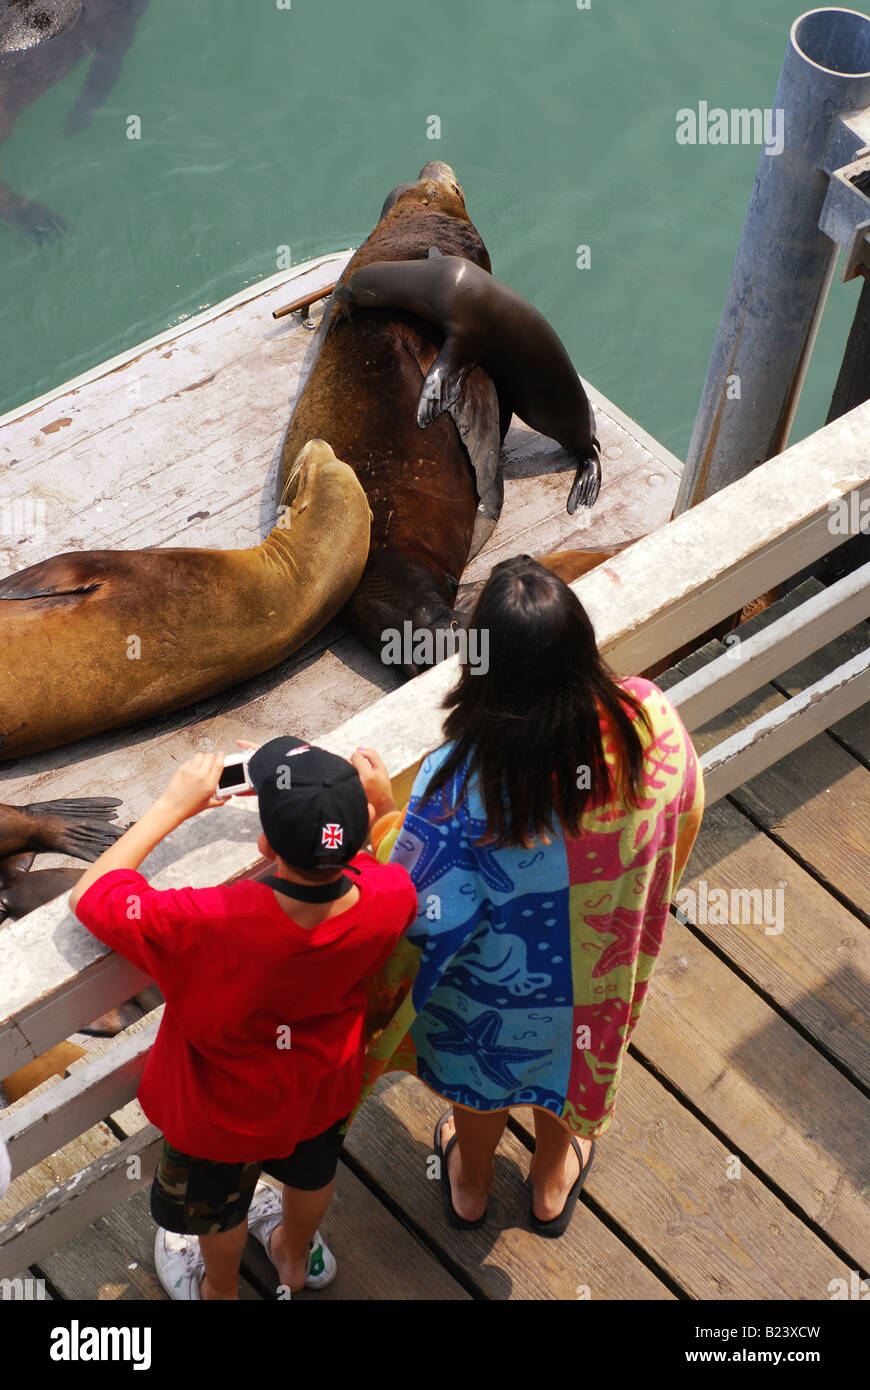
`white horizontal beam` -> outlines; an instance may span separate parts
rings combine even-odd
[[[123,1035],[101,1055],[90,1060],[84,1058],[67,1077],[26,1105],[8,1115],[0,1111],[0,1140],[8,1146],[14,1177],[52,1154],[135,1097],[150,1049],[156,1038],[159,1019],[144,1028],[139,1027],[132,1036]]]
[[[668,697],[680,711],[681,718],[687,730],[692,731],[731,707],[745,696],[870,615],[870,567],[868,563],[805,601],[745,640],[739,639],[739,629],[728,635],[726,642],[733,642],[726,652],[669,689]]]
[[[870,649],[860,653],[814,684],[741,730],[702,756],[700,760],[704,775],[706,804],[710,805],[793,751],[839,720],[870,700]]]

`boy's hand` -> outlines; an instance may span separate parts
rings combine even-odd
[[[177,769],[159,800],[161,806],[180,822],[189,818],[207,808],[225,805],[225,800],[214,796],[224,764],[224,755],[219,753],[195,755]]]
[[[247,740],[240,739],[236,741],[237,747],[243,750],[247,750],[256,751],[259,746]],[[234,793],[234,797],[256,796],[257,792],[253,789],[249,789]]]
[[[370,818],[372,822],[387,813],[397,809],[393,796],[390,777],[382,760],[374,749],[357,749],[350,760],[360,777],[370,808]]]

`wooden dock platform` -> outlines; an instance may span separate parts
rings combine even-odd
[[[14,524],[0,529],[0,572],[5,574],[67,550],[164,546],[244,547],[258,544],[273,526],[275,482],[287,421],[314,357],[315,336],[302,327],[299,313],[275,322],[271,311],[339,277],[349,251],[277,275],[0,420],[0,503]],[[323,735],[400,683],[337,619],[285,662],[261,676],[169,716],[0,765],[0,801],[14,804],[61,797],[114,794],[124,798],[118,819],[137,819],[161,790],[172,767],[202,749],[234,750],[236,737],[264,740],[283,728],[311,740]],[[597,506],[569,517],[565,507],[575,464],[565,452],[515,419],[504,444],[505,501],[499,526],[462,578],[470,587],[503,558],[523,552],[537,555],[564,548],[600,548],[632,540],[664,524],[670,517],[679,482],[681,463],[587,382],[599,425],[605,479]],[[45,854],[37,867],[50,868],[75,861]],[[15,535],[16,508],[29,530]]]
[[[822,1300],[852,1286],[870,1267],[870,1171],[866,1141],[870,1104],[870,1050],[866,1030],[870,992],[870,715],[865,707],[710,807],[683,884],[698,908],[672,917],[645,1011],[630,1048],[614,1122],[603,1140],[570,1231],[559,1241],[542,1240],[527,1230],[530,1111],[516,1111],[497,1157],[490,1220],[476,1233],[448,1229],[429,1161],[441,1101],[408,1076],[386,1076],[350,1131],[323,1231],[340,1267],[333,1286],[298,1298],[353,1300]],[[133,352],[0,422],[5,498],[43,497],[45,534],[2,538],[7,569],[77,547],[254,544],[271,526],[272,483],[288,415],[314,341],[299,326],[272,322],[271,309],[341,269],[342,256],[270,282]],[[335,622],[284,665],[254,681],[146,726],[118,731],[0,768],[0,801],[100,794],[122,794],[121,820],[140,816],[176,764],[198,748],[231,747],[236,736],[269,737],[281,726],[316,739],[371,703],[396,682]],[[604,447],[605,487],[585,529],[563,510],[572,464],[551,445],[516,424],[506,443],[506,498],[502,522],[464,578],[471,585],[507,554],[619,543],[666,522],[676,491],[680,465],[591,387]],[[21,1274],[43,1280],[46,1296],[62,1300],[159,1300],[147,1190],[139,1190]],[[134,1101],[17,1178],[0,1207],[0,1225],[100,1157],[111,1159],[147,1122]],[[868,644],[864,623],[692,736],[702,751]],[[767,892],[782,918],[720,924],[708,906],[723,888],[729,895]],[[268,1299],[277,1281],[259,1246],[250,1241],[243,1269],[242,1297]],[[712,647],[660,681],[665,686],[711,655]]]
[[[866,1141],[870,1116],[870,1050],[865,1023],[870,1010],[870,842],[870,714],[865,707],[709,809],[681,888],[695,891],[699,910],[672,917],[644,1012],[631,1046],[616,1112],[566,1236],[545,1241],[527,1230],[530,1111],[516,1110],[499,1151],[488,1223],[473,1234],[447,1228],[429,1160],[442,1103],[414,1078],[385,1076],[349,1133],[324,1234],[339,1263],[333,1286],[298,1298],[389,1300],[829,1300],[870,1266],[870,1164]],[[44,1279],[48,1295],[61,1299],[164,1299],[153,1265],[154,1229],[143,1190],[35,1265],[29,1275]],[[15,1182],[0,1210],[1,1221],[146,1123],[135,1101]],[[694,735],[699,749],[807,684],[868,640],[863,624]],[[708,905],[721,890],[770,890],[767,922],[719,925]],[[258,1244],[250,1240],[243,1268],[242,1297],[259,1300],[273,1295],[277,1279]],[[697,655],[661,682],[666,685],[699,661]]]

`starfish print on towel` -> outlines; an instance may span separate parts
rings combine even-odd
[[[448,1031],[430,1035],[428,1040],[433,1049],[460,1056],[472,1055],[483,1074],[494,1083],[507,1089],[515,1088],[518,1082],[508,1069],[510,1065],[534,1060],[549,1055],[551,1049],[537,1050],[515,1047],[498,1047],[496,1041],[502,1026],[502,1019],[495,1010],[486,1011],[469,1024],[450,1010],[429,1004],[425,1012],[445,1024]]]
[[[412,864],[414,885],[419,896],[453,869],[473,873],[478,873],[491,890],[501,894],[512,893],[514,886],[513,881],[498,864],[494,856],[492,846],[475,846],[473,851],[464,834],[460,837],[451,826],[451,833],[444,835],[438,826],[431,825],[409,810],[396,843],[393,862],[406,863],[402,853],[409,855],[408,864]],[[486,833],[486,822],[468,817],[468,837],[477,839]],[[412,840],[422,842],[422,850],[415,862],[412,856],[416,847]]]

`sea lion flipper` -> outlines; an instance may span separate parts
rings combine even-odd
[[[499,518],[503,501],[503,482],[499,468],[500,432],[499,402],[495,387],[489,375],[481,368],[477,367],[469,373],[459,400],[448,410],[464,446],[472,471],[479,500],[469,558],[473,558],[488,538]]]
[[[466,362],[457,364],[453,352],[453,340],[448,338],[425,378],[418,402],[417,422],[421,430],[443,413],[458,405],[466,379],[475,364]]]
[[[597,453],[579,462],[567,501],[567,512],[573,514],[578,505],[593,506],[599,496],[601,484],[601,465]]]
[[[477,510],[471,544],[468,557],[468,563],[478,554],[488,540],[498,521],[502,507],[504,495],[504,482],[501,470],[497,469],[491,488],[481,499]]]
[[[6,886],[9,880],[27,872],[30,868],[36,856],[35,851],[26,851],[21,853],[11,854],[0,860],[0,885]]]

